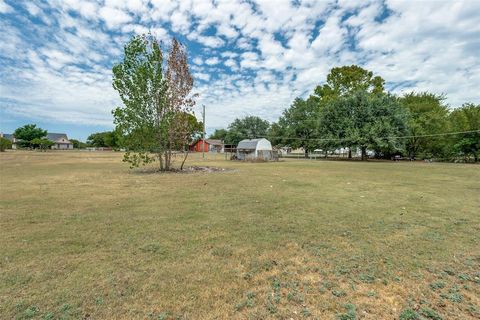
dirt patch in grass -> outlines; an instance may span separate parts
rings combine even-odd
[[[229,172],[234,171],[234,169],[228,168],[215,167],[207,166],[188,166],[182,170],[174,168],[169,171],[161,171],[157,168],[151,168],[151,167],[139,169],[133,171],[134,173],[145,174],[178,174],[201,173],[210,173]]]

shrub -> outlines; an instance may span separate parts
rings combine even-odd
[[[12,148],[12,144],[11,141],[3,137],[0,137],[0,152],[4,152],[6,149],[10,149]]]

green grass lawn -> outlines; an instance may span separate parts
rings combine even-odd
[[[120,153],[58,152],[7,152],[1,154],[0,233],[0,318],[71,319],[291,319],[472,319],[480,317],[480,166],[457,164],[288,160],[275,163],[245,163],[226,161],[220,156],[204,161],[192,155],[187,164],[215,166],[233,169],[225,172],[184,174],[148,174],[129,171]]]

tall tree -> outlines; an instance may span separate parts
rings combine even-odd
[[[228,132],[225,138],[226,143],[231,144],[238,144],[241,140],[246,139],[252,139],[262,137],[266,137],[269,126],[268,121],[262,119],[256,116],[248,116],[242,119],[236,119],[230,124],[228,128]]]
[[[165,166],[168,171],[171,160],[172,146],[179,145],[188,145],[192,138],[192,131],[196,131],[197,122],[195,117],[190,114],[195,104],[195,99],[197,95],[191,93],[193,86],[193,78],[189,70],[187,53],[185,47],[175,38],[173,38],[167,59],[167,64],[165,76],[167,87],[167,102],[169,106],[169,112],[175,114],[168,126],[168,144],[165,153]],[[181,164],[180,169],[182,170],[186,159],[188,155],[189,148],[186,148],[184,158]]]
[[[352,65],[350,66],[335,67],[330,70],[325,84],[316,87],[313,94],[310,98],[315,101],[319,106],[320,109],[328,103],[328,102],[360,92],[372,94],[380,94],[385,93],[384,88],[385,80],[379,76],[374,76],[373,72],[362,68],[356,65]],[[344,146],[349,148],[349,158],[351,158],[351,152],[352,146]],[[327,143],[323,143],[323,148],[327,148],[329,144]]]
[[[115,124],[124,137],[124,144],[130,150],[125,154],[124,161],[130,162],[132,168],[158,160],[160,171],[171,170],[172,151],[181,144],[187,143],[188,136],[189,117],[183,116],[184,113],[189,113],[193,107],[195,95],[189,94],[194,84],[188,67],[185,49],[175,38],[172,42],[165,68],[162,50],[159,42],[151,35],[134,36],[125,47],[123,61],[113,67],[113,86],[119,93],[123,106],[115,108],[113,112]]]
[[[478,132],[471,132],[459,134],[452,136],[453,146],[453,151],[465,157],[465,158],[472,157],[475,162],[478,162],[480,157],[480,133],[476,130],[480,130],[480,105],[475,105],[471,103],[467,103],[460,108],[455,109],[449,116],[452,130],[456,132],[477,131]]]
[[[404,140],[396,137],[403,136],[407,133],[407,124],[408,114],[398,101],[396,97],[388,95],[369,94],[361,91],[354,94],[331,101],[321,110],[321,124],[319,127],[319,133],[324,140],[320,142],[326,147],[340,147],[351,146],[360,148],[362,153],[362,160],[366,159],[366,149],[371,149],[378,153],[387,154],[402,151],[404,147]]]
[[[279,122],[275,122],[271,124],[267,132],[267,139],[271,142],[273,146],[279,146],[277,147],[287,146],[288,144],[288,139],[285,139],[286,136],[284,128],[285,126],[283,122],[280,117]]]
[[[379,76],[374,76],[372,72],[355,65],[345,66],[332,68],[327,76],[327,80],[325,84],[320,86],[317,86],[314,91],[314,97],[323,100],[328,100],[353,94],[359,91],[369,93],[384,93],[384,79]]]
[[[278,140],[281,144],[289,146],[293,148],[304,148],[305,152],[305,157],[318,146],[317,134],[318,132],[317,128],[319,123],[319,113],[320,107],[313,97],[308,98],[310,99],[304,100],[300,98],[296,98],[290,107],[284,111],[277,124],[278,128],[275,130],[283,135]]]
[[[123,161],[129,162],[132,167],[137,167],[141,164],[144,165],[158,159],[160,164],[160,170],[164,170],[164,153],[167,143],[167,134],[169,118],[169,108],[167,102],[167,84],[163,76],[163,55],[159,43],[150,35],[134,36],[125,46],[123,62],[113,65],[113,86],[118,92],[124,105],[113,110],[115,127],[125,136],[125,144],[128,149]],[[157,157],[152,157],[149,153],[155,153]]]
[[[46,136],[47,135],[47,131],[40,128],[35,125],[37,124],[28,124],[16,129],[13,134],[18,141],[20,139],[19,144],[24,147],[31,147],[32,143],[30,142],[35,139],[40,139]]]
[[[225,129],[215,129],[214,133],[209,136],[210,140],[211,139],[225,140],[226,137],[228,133],[229,132]]]
[[[116,148],[120,146],[120,142],[119,144],[120,138],[118,132],[114,131],[107,131],[103,132],[100,132],[94,133],[88,136],[87,141],[88,146],[97,147]]]
[[[427,136],[429,135],[443,133],[448,131],[448,108],[444,103],[445,97],[442,95],[438,95],[426,92],[417,93],[413,92],[404,95],[399,100],[409,113],[409,136],[413,136],[407,140],[406,147],[410,157],[414,158],[418,156],[424,157],[441,156],[446,153],[447,141],[444,136]]]

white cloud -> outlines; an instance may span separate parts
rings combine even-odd
[[[199,33],[196,30],[187,35],[187,38],[192,41],[195,41],[202,44],[207,47],[216,48],[217,48],[223,45],[224,41],[220,38],[215,36],[206,36]]]
[[[206,73],[195,73],[194,76],[195,78],[206,81],[210,80],[210,74]]]
[[[107,26],[107,27],[111,29],[116,28],[123,24],[131,21],[132,17],[122,10],[110,7],[102,7],[100,10],[100,16],[105,22]]]
[[[215,65],[219,63],[220,63],[220,61],[218,57],[212,57],[205,60],[205,63],[208,65]]]
[[[346,40],[347,32],[345,28],[340,25],[340,17],[338,14],[334,14],[327,19],[325,23],[321,28],[317,37],[312,41],[311,47],[320,54],[323,54],[329,51],[334,52],[339,50],[344,44]]]
[[[192,61],[191,69],[196,80],[195,91],[201,94],[199,104],[204,103],[209,111],[209,126],[225,126],[236,117],[253,114],[274,121],[296,96],[306,96],[317,85],[323,82],[331,67],[349,64],[358,64],[385,78],[389,87],[400,93],[406,90],[428,91],[447,94],[448,101],[453,107],[469,100],[480,104],[478,92],[480,85],[480,32],[480,1],[427,1],[414,3],[394,0],[278,1],[204,0],[200,1],[146,0],[123,1],[119,0],[94,1],[52,0],[45,2],[25,2],[20,5],[29,11],[22,16],[4,1],[0,0],[1,27],[0,40],[0,107],[5,109],[7,99],[10,112],[54,120],[101,124],[111,123],[110,109],[120,101],[111,86],[111,65],[121,58],[123,46],[133,33],[151,32],[167,45],[172,34],[186,41]],[[390,16],[381,19],[386,5],[391,12]],[[34,23],[39,18],[48,25]]]
[[[243,68],[257,68],[259,65],[259,57],[257,53],[253,52],[246,52],[240,55],[242,59],[240,65]]]
[[[235,59],[229,58],[231,59],[226,60],[224,63],[225,66],[229,67],[233,70],[236,71],[238,69],[238,65]]]
[[[34,16],[38,16],[41,12],[41,9],[35,4],[31,2],[27,2],[25,5],[26,10],[28,11],[30,15]]]
[[[230,39],[233,39],[237,37],[238,36],[238,32],[232,26],[224,24],[220,24],[217,28],[217,33]]]
[[[7,13],[12,12],[14,11],[12,7],[7,4],[6,4],[4,0],[0,0],[0,13]]]
[[[178,32],[184,33],[188,31],[190,27],[190,23],[187,15],[180,11],[176,11],[171,15],[170,19],[172,26],[173,31]]]

